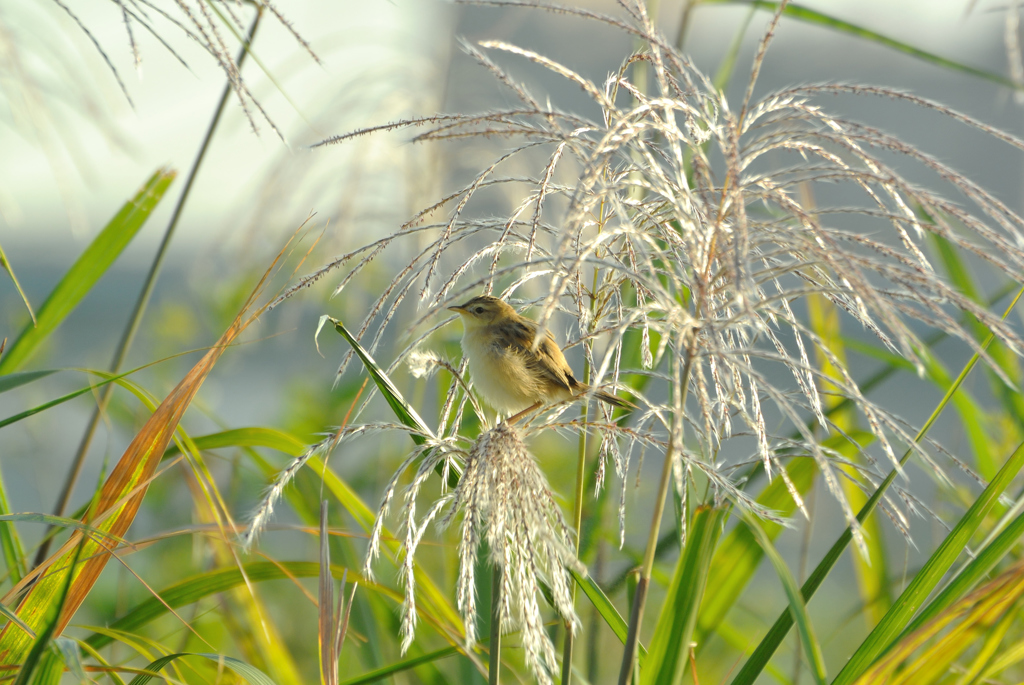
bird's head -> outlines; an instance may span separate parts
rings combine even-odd
[[[461,317],[467,329],[489,325],[500,321],[505,318],[517,316],[514,308],[496,297],[484,295],[475,297],[461,305],[449,306],[449,310],[457,312]]]

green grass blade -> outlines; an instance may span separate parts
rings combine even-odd
[[[321,564],[314,562],[286,561],[282,562],[252,562],[244,565],[244,577],[241,569],[234,566],[198,574],[167,587],[159,592],[160,598],[150,597],[127,611],[123,616],[102,629],[97,628],[83,643],[89,650],[98,650],[114,642],[117,634],[131,634],[168,613],[169,609],[176,609],[193,604],[207,597],[214,596],[245,584],[256,584],[268,581],[301,578],[318,578]],[[349,579],[358,581],[360,585],[370,591],[387,597],[396,604],[400,604],[403,598],[401,594],[386,587],[369,583],[349,569],[347,573]],[[333,577],[340,580],[346,572],[345,568],[332,564],[331,571]],[[423,661],[405,665],[402,670],[415,667]],[[459,647],[451,647],[451,654],[459,651]],[[431,607],[426,605],[421,607],[421,611]]]
[[[792,627],[792,617],[788,610],[780,615],[732,682],[732,685],[752,685]],[[836,563],[852,539],[852,528],[848,526],[839,537],[812,572],[802,587],[801,592],[805,602],[809,601]],[[920,441],[928,431],[979,360],[979,353],[974,353],[915,437],[915,442]],[[894,467],[857,514],[857,520],[862,523],[872,512],[899,472]],[[1001,317],[1006,318],[1024,293],[1022,286]],[[995,337],[992,333],[981,345],[983,351],[990,346]],[[909,448],[899,461],[901,465],[906,463],[913,451]]]
[[[72,575],[67,573],[56,599],[47,606],[42,627],[36,634],[14,681],[12,685],[27,685],[33,681],[32,675],[38,667],[43,666],[43,672],[39,675],[42,680],[48,680],[53,663],[52,659],[45,659],[44,655],[51,651],[51,641],[56,633],[71,585]],[[72,568],[78,563],[82,547],[81,543],[75,548],[71,558]]]
[[[417,445],[426,444],[426,436],[434,437],[434,433],[411,405],[404,398],[401,393],[383,370],[345,327],[341,321],[325,315],[321,317],[320,327],[327,321],[332,322],[337,332],[342,335],[358,355],[370,375],[401,423],[414,430],[408,434]],[[448,486],[454,488],[462,474],[457,464],[450,464],[448,475]],[[443,476],[445,466],[439,462],[434,471]]]
[[[611,601],[590,575],[583,575],[572,569],[568,569],[583,592],[619,641],[624,643],[628,634],[628,626],[625,620],[617,610]],[[639,647],[641,666],[645,661],[648,651],[641,643]]]
[[[750,513],[744,512],[743,520],[771,562],[782,584],[790,606],[790,610],[796,623],[805,654],[811,666],[811,672],[817,685],[825,685],[827,676],[820,646],[814,635],[812,625],[804,602],[796,582],[781,556],[775,548],[771,540],[758,521]]]
[[[953,662],[967,650],[982,642],[986,635],[990,635],[1005,615],[1011,612],[1024,593],[1024,566],[1019,562],[1002,575],[959,601],[931,621],[893,645],[884,656],[869,667],[856,681],[856,685],[874,685],[884,683],[895,685],[907,685],[951,683],[950,675],[964,672],[961,668],[954,669]]]
[[[0,550],[2,550],[8,574],[13,585],[17,585],[27,572],[25,551],[14,525],[0,525]],[[0,473],[0,514],[10,514],[10,506],[3,480],[2,473]]]
[[[1024,443],[1022,443],[1006,461],[996,476],[989,484],[931,556],[883,619],[872,631],[849,660],[834,681],[832,685],[847,685],[855,680],[898,638],[913,616],[962,552],[1004,490],[1024,466]]]
[[[228,430],[193,438],[193,443],[198,450],[206,450],[235,447],[263,447],[275,450],[294,457],[299,455],[306,451],[307,445],[296,437],[288,433],[274,429],[262,427],[247,427]],[[176,445],[168,448],[164,458],[180,453],[180,448]]]
[[[6,392],[22,385],[24,385],[57,372],[60,369],[49,369],[36,371],[13,373],[12,374],[0,375],[0,393]]]
[[[982,409],[970,393],[963,389],[952,397],[952,402],[960,418],[961,425],[967,437],[980,472],[985,479],[991,479],[998,468],[992,449],[993,443],[986,432],[984,419],[988,417],[988,412]],[[916,374],[916,370],[911,363],[879,347],[861,342],[847,339],[847,344],[861,354],[881,361],[892,367]],[[927,350],[923,351],[921,361],[925,369],[927,378],[944,391],[952,385],[953,380],[943,364]],[[998,385],[1003,386],[1002,382],[997,380]]]
[[[217,569],[189,577],[159,591],[160,599],[152,597],[142,601],[108,626],[103,633],[95,632],[83,642],[92,648],[99,649],[113,641],[112,632],[132,633],[156,619],[168,613],[168,607],[175,609],[192,604],[204,598],[228,591],[245,583],[247,578],[250,583],[256,584],[267,581],[294,578],[316,578],[319,574],[319,563],[286,561],[282,562],[252,562],[244,565],[245,577],[243,577],[242,570],[235,566]],[[332,565],[332,573],[336,579],[340,579],[347,569]],[[360,577],[360,585],[373,590],[388,591],[372,584],[366,585]],[[401,596],[394,594],[395,601],[401,601]],[[348,577],[358,577],[349,570]]]
[[[2,603],[0,603],[0,614],[21,628],[25,633],[34,638],[35,634],[33,630],[18,617],[17,614]]]
[[[957,575],[911,622],[904,631],[904,634],[915,630],[973,589],[996,565],[1012,548],[1024,533],[1024,513],[1014,519],[1008,526],[976,555]]]
[[[885,46],[939,67],[981,78],[1018,91],[1021,87],[1011,79],[1001,74],[967,65],[915,47],[907,43],[900,41],[863,27],[802,5],[789,3],[783,11],[784,16],[827,28]],[[733,4],[748,5],[775,12],[779,3],[768,0],[702,0],[708,4]]]
[[[82,531],[95,537],[108,539],[118,544],[130,547],[130,543],[123,539],[99,528],[95,528],[76,519],[30,512],[24,513],[14,513],[0,515],[0,522],[26,522],[41,523],[50,526]]]
[[[642,671],[642,684],[672,685],[681,681],[688,660],[698,612],[707,583],[713,552],[721,534],[727,508],[702,505],[694,511],[685,546],[676,565],[672,580],[657,620],[654,636],[650,643],[648,657]]]
[[[1,245],[0,246],[0,267],[7,272],[15,286],[18,293],[26,307],[34,325],[36,322],[36,315],[32,308],[31,304],[23,290],[21,285],[17,278]]]
[[[439,660],[458,653],[462,650],[458,647],[451,646],[421,655],[404,659],[348,680],[341,681],[338,685],[367,685],[390,677],[398,673],[412,669],[422,665],[435,662]]]
[[[6,355],[0,361],[0,375],[12,373],[25,363],[38,347],[76,307],[136,235],[162,198],[175,176],[175,171],[160,169],[146,182],[133,199],[129,200],[97,236],[65,274],[38,311],[36,326],[28,325],[15,341]]]
[[[204,653],[193,653],[183,652],[165,656],[150,663],[145,669],[148,673],[137,675],[129,685],[143,685],[154,678],[159,678],[158,672],[176,659],[186,656],[200,656],[227,667],[243,678],[247,682],[253,685],[277,685],[270,677],[258,669],[237,659],[223,655]]]
[[[928,235],[932,241],[951,282],[955,289],[979,304],[986,304],[961,254],[953,244],[938,234],[930,233]],[[1007,417],[1019,425],[1024,417],[1024,396],[1014,388],[1008,386],[989,368],[991,391],[999,398],[1005,409]],[[1003,344],[996,342],[989,353],[995,363],[1016,386],[1021,387],[1022,373],[1019,357]],[[973,316],[969,314],[965,319],[978,340],[984,339],[988,332],[984,325]],[[989,480],[995,472],[994,468],[987,473],[982,470],[982,475]],[[931,223],[931,217],[919,209],[918,213],[923,214],[925,219]]]
[[[347,329],[341,321],[325,315],[321,317],[320,327],[328,320],[334,325],[335,329],[352,347],[382,394],[400,421],[415,431],[409,434],[415,442],[421,445],[426,442],[424,435],[433,436],[433,432],[415,410],[404,398],[401,393],[383,370]]]
[[[103,379],[84,387],[16,414],[0,420],[0,428],[7,426],[64,403],[88,393],[93,393],[96,389],[111,383],[117,383],[142,399],[142,392],[139,387],[126,380],[128,376],[159,362],[158,361],[115,375],[89,369],[75,369],[85,373],[97,375]],[[155,406],[155,402],[148,403],[144,400],[151,411]]]
[[[829,408],[837,406],[845,395],[835,381],[849,376],[850,367],[843,339],[840,308],[819,292],[807,297],[808,317],[811,329],[819,338],[814,344],[816,364],[822,375],[818,382],[824,405]],[[879,519],[873,516],[863,523],[864,554],[854,555],[853,562],[859,594],[865,609],[865,618],[870,627],[878,622],[891,605],[892,598],[889,589],[889,561]],[[842,439],[841,435],[858,431],[859,419],[857,409],[852,405],[830,414],[830,420],[837,429],[834,436],[840,439],[833,445],[851,464],[837,467],[852,477],[840,479],[841,487],[851,510],[857,510],[866,502],[867,496],[856,482],[857,464],[863,465],[866,461],[858,444]],[[861,447],[866,444],[860,437],[857,441]]]
[[[737,526],[717,545],[711,569],[715,575],[715,582],[707,588],[698,618],[695,640],[699,645],[703,645],[707,636],[719,625],[756,572],[765,553],[747,526]],[[782,478],[776,478],[757,496],[757,502],[767,508],[778,512],[781,517],[791,516],[797,508]],[[788,476],[799,493],[805,496],[813,483],[817,468],[813,458],[799,458],[791,461],[787,466]],[[771,540],[783,530],[783,525],[765,521],[762,528]]]

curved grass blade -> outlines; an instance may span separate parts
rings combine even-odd
[[[584,575],[573,569],[567,569],[578,585],[616,637],[624,644],[628,634],[628,626],[625,620],[617,610],[611,601],[590,575]],[[638,644],[641,667],[645,662],[648,652],[643,644]]]
[[[27,571],[25,550],[14,526],[10,525],[0,525],[0,550],[2,550],[8,574],[12,583],[17,584]],[[0,514],[6,514],[10,512],[10,506],[3,480],[2,473],[0,473]]]
[[[732,682],[732,685],[752,685],[792,626],[792,618],[788,610],[780,615]],[[809,601],[853,538],[852,529],[848,525],[817,566],[800,589],[805,602]],[[928,431],[979,360],[980,355],[976,352],[969,360],[915,437],[915,442],[920,441]],[[898,471],[894,467],[857,514],[857,520],[862,523],[869,516],[897,475]],[[1006,318],[1024,293],[1022,286],[1001,317]],[[991,333],[980,346],[985,351],[996,337]],[[913,450],[909,448],[899,460],[902,467],[909,459]]]
[[[653,684],[667,685],[681,682],[685,666],[688,662],[697,616],[707,583],[713,553],[722,530],[728,508],[703,505],[695,510],[688,531],[685,547],[677,563],[670,586],[658,617],[655,632],[650,644],[648,658],[641,672],[643,685]]]
[[[401,423],[413,429],[409,435],[418,446],[426,443],[426,436],[434,437],[434,433],[414,409],[404,398],[401,393],[387,375],[347,329],[340,320],[324,315],[320,320],[318,332],[326,321],[331,321],[338,333],[342,335],[357,354],[370,375]],[[448,487],[455,487],[461,475],[461,468],[456,464],[450,464],[448,470]],[[444,476],[445,466],[440,463],[434,468],[439,476]]]
[[[299,455],[306,451],[307,445],[296,437],[283,431],[264,427],[247,427],[243,428],[232,429],[193,438],[193,443],[196,449],[201,451],[234,447],[263,447],[275,450],[294,457]],[[180,448],[175,445],[168,448],[164,456],[166,458],[180,453]]]
[[[786,564],[759,522],[748,512],[744,512],[743,520],[772,564],[782,584],[790,606],[791,611],[798,629],[805,654],[812,668],[811,672],[817,685],[825,685],[827,676],[820,646],[814,635],[812,625],[805,604],[795,581]]]
[[[156,660],[149,664],[145,669],[148,673],[138,675],[128,685],[143,685],[154,678],[159,678],[158,672],[173,661],[184,656],[199,656],[221,664],[232,670],[247,682],[253,685],[277,685],[270,677],[258,669],[237,659],[223,655],[204,653],[195,653],[183,652],[169,655]]]
[[[18,618],[17,614],[8,608],[4,604],[0,603],[0,614],[23,630],[28,635],[34,639],[36,636],[35,632],[26,624]]]
[[[426,441],[425,435],[433,437],[434,433],[416,411],[404,398],[401,393],[384,371],[348,330],[341,321],[325,315],[320,318],[318,333],[326,321],[330,321],[336,330],[352,347],[401,423],[417,431],[409,435],[418,445],[423,445]]]
[[[782,15],[851,35],[885,46],[939,67],[977,77],[1014,90],[1020,90],[1021,86],[1004,75],[964,64],[918,48],[863,27],[802,5],[789,3],[783,11]],[[753,6],[773,12],[777,11],[779,3],[768,0],[702,0],[708,4],[722,4],[726,3]]]
[[[87,374],[98,376],[102,379],[87,386],[6,418],[0,421],[0,428],[12,424],[83,395],[94,391],[111,383],[117,383],[137,396],[145,403],[147,394],[138,386],[126,380],[128,376],[167,360],[197,351],[191,350],[157,360],[122,373],[114,375],[107,372],[85,368],[59,369],[43,372],[47,374],[62,370],[75,370]],[[4,378],[23,375],[19,373],[0,377],[0,382]],[[157,404],[154,400],[148,406],[152,411]],[[31,375],[37,372],[25,372],[24,375]]]
[[[843,340],[840,307],[820,293],[814,293],[807,298],[809,324],[820,340],[814,344],[815,362],[822,374],[819,384],[825,407],[835,407],[845,395],[834,381],[848,375],[850,366]],[[866,609],[865,616],[869,627],[877,623],[891,605],[888,555],[878,517],[871,517],[863,523],[863,540],[865,554],[854,555],[853,562],[860,597]],[[867,442],[859,436],[850,441],[841,436],[859,432],[859,417],[853,405],[830,415],[830,420],[837,428],[832,447],[850,461],[850,465],[842,465],[838,467],[853,477],[841,479],[841,487],[851,510],[857,510],[866,502],[867,496],[856,482],[857,464],[864,465],[863,447],[875,438],[870,433]],[[801,185],[808,197],[814,197],[808,185]]]
[[[995,580],[980,588],[941,613],[934,619],[895,644],[885,657],[863,672],[856,681],[856,685],[869,685],[887,682],[900,666],[915,654],[926,642],[940,633],[944,635],[931,647],[905,666],[904,673],[908,679],[900,678],[898,682],[905,683],[916,682],[913,678],[916,672],[946,654],[959,654],[971,644],[970,636],[972,632],[985,633],[1024,595],[1024,563],[1018,562],[1014,567]],[[959,618],[959,623],[950,628]]]
[[[0,374],[8,374],[18,369],[81,301],[136,235],[164,195],[176,175],[173,170],[160,169],[154,173],[133,198],[126,203],[90,244],[66,273],[39,309],[36,325],[28,325],[15,341],[6,355],[0,361]]]
[[[751,530],[745,526],[735,526],[716,548],[712,566],[716,582],[707,588],[698,618],[694,638],[698,645],[704,645],[706,636],[718,626],[756,572],[764,555],[762,547],[758,544]],[[765,507],[779,513],[780,517],[789,517],[796,511],[796,505],[782,478],[775,478],[760,494],[756,501]],[[790,481],[801,495],[806,494],[812,485],[817,471],[816,463],[810,458],[796,458],[786,467]],[[768,538],[774,540],[783,529],[782,525],[766,520],[761,526]]]
[[[455,646],[451,646],[421,655],[396,662],[348,680],[343,681],[338,685],[365,685],[383,680],[401,672],[409,670],[425,664],[432,663],[444,658],[460,653],[462,648]]]
[[[76,519],[31,512],[0,515],[0,522],[25,522],[42,523],[51,526],[76,530],[107,539],[118,544],[131,547],[131,544],[122,538]]]
[[[984,423],[979,417],[988,417],[988,412],[984,411],[968,391],[962,389],[952,397],[953,404],[960,418],[960,422],[976,460],[979,472],[986,480],[992,478],[998,469],[995,458],[992,453],[992,442],[987,433]],[[909,361],[877,346],[849,339],[844,339],[850,348],[866,356],[883,362],[893,368],[916,374],[916,369]],[[954,380],[938,358],[925,348],[920,356],[920,361],[925,369],[926,378],[944,391],[948,389]],[[1001,380],[997,380],[999,387],[1004,385]]]
[[[47,661],[48,667],[53,661],[43,659],[44,653],[50,649],[50,644],[55,634],[59,633],[61,615],[67,602],[72,583],[72,574],[64,574],[56,601],[45,607],[46,611],[41,622],[41,626],[34,638],[30,637],[30,633],[18,632],[23,638],[31,641],[31,645],[12,685],[27,685],[33,681],[32,677],[35,670],[43,661]],[[76,564],[80,557],[84,544],[80,543],[73,548],[71,561],[72,565]],[[49,666],[42,678],[47,679],[50,670]]]
[[[882,620],[871,632],[849,660],[833,682],[833,685],[849,685],[891,646],[932,591],[962,552],[1002,493],[1024,466],[1024,443],[1022,443],[1006,461],[998,473],[938,547]]]
[[[319,564],[315,562],[251,562],[244,565],[244,575],[238,567],[221,568],[196,575],[169,586],[160,591],[160,600],[153,596],[142,601],[104,629],[103,633],[95,632],[83,642],[93,649],[100,649],[114,640],[112,632],[132,633],[169,612],[168,608],[175,609],[195,603],[207,597],[222,593],[244,584],[247,578],[250,583],[297,578],[314,578],[319,576]],[[346,569],[332,565],[332,575],[339,579],[345,574]],[[387,589],[370,584],[371,589],[386,593]],[[399,593],[392,593],[393,600],[402,601]],[[353,572],[348,569],[348,575],[353,577]],[[360,579],[361,585],[366,584]]]
[[[904,631],[904,635],[917,629],[968,592],[995,567],[998,562],[1008,553],[1024,533],[1024,512],[1018,516],[971,560],[957,575],[910,623]]]
[[[4,427],[25,419],[76,398],[87,393],[93,392],[97,388],[112,382],[115,382],[135,371],[131,371],[120,375],[100,381],[59,397],[16,414],[0,420],[0,428]]]

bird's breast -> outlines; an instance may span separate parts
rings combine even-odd
[[[479,332],[468,330],[463,339],[463,351],[469,362],[469,370],[473,384],[485,401],[500,412],[517,412],[545,398],[524,358],[508,347],[503,347],[498,341]]]

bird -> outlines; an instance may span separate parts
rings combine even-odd
[[[620,408],[631,408],[635,405],[603,390],[595,389],[577,379],[550,331],[535,345],[538,324],[516,312],[513,307],[496,297],[482,294],[462,304],[446,307],[460,315],[464,328],[462,344],[473,383],[486,402],[499,412],[510,414],[519,412],[508,419],[513,423],[521,416],[541,406],[590,393],[602,401]]]

